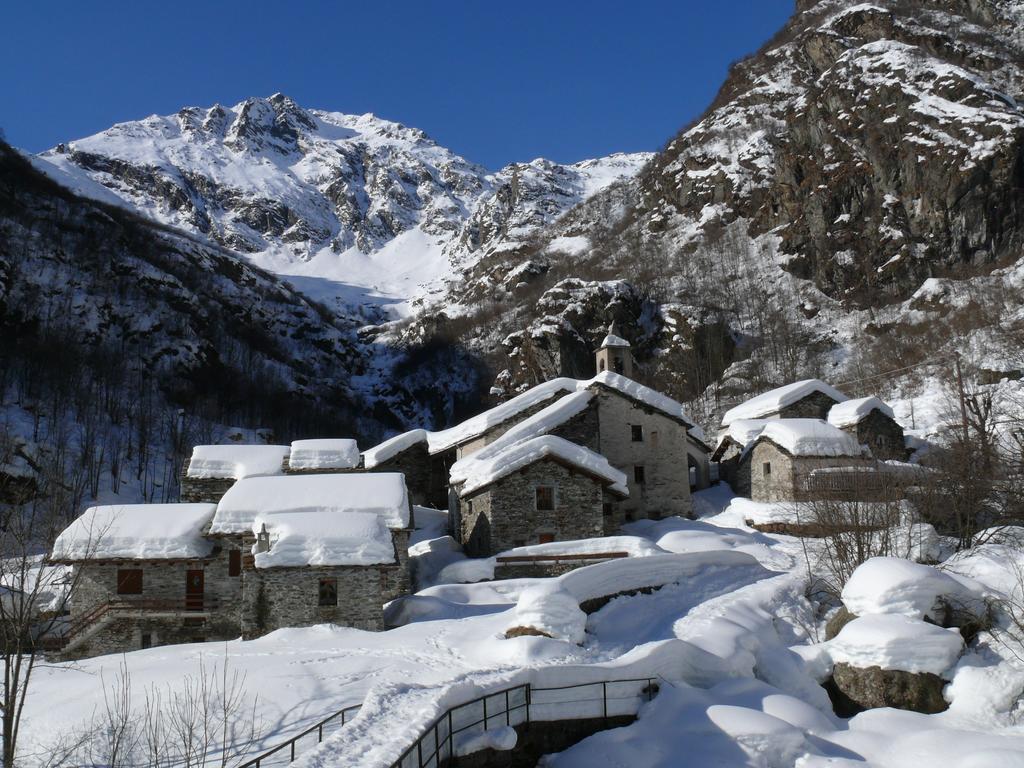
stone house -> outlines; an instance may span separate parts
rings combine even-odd
[[[56,540],[50,561],[72,566],[75,588],[69,603],[69,620],[62,657],[72,659],[175,643],[234,639],[240,634],[241,563],[203,533],[215,514],[215,505],[204,503],[93,506],[69,526]]]
[[[812,481],[812,475],[823,470],[842,469],[850,471],[873,470],[877,464],[853,437],[821,419],[791,419],[769,420],[749,445],[745,447],[736,464],[734,489],[736,493],[760,502],[793,502],[810,501],[823,496]]]
[[[238,480],[252,476],[282,474],[291,447],[282,445],[249,445],[227,444],[223,445],[200,445],[194,447],[192,455],[183,467],[180,485],[180,499],[184,502],[196,503],[203,502],[216,504],[227,491]]]
[[[720,434],[717,446],[711,456],[711,461],[716,462],[719,468],[719,479],[725,481],[735,490],[737,486],[737,471],[740,459],[746,449],[756,438],[764,428],[768,421],[764,419],[735,419]]]
[[[459,519],[464,549],[469,556],[481,557],[528,544],[598,537],[609,534],[612,505],[628,496],[625,475],[612,467],[604,457],[559,437],[545,435],[512,443],[488,458],[473,460],[458,486]]]
[[[892,409],[878,397],[865,397],[839,403],[830,409],[827,419],[829,423],[854,437],[860,444],[868,446],[875,458],[884,461],[905,461],[908,455],[903,427],[895,420]]]
[[[327,622],[375,630],[383,627],[383,604],[409,591],[408,544],[412,526],[412,508],[400,473],[347,473],[247,476],[233,485],[217,503],[156,504],[92,507],[58,537],[50,560],[73,566],[76,582],[62,657],[73,658],[178,643],[255,637],[278,628]]]
[[[279,628],[305,626],[326,622],[368,629],[383,628],[383,604],[409,591],[408,545],[413,523],[411,506],[402,474],[350,472],[344,473],[250,477],[240,481],[224,495],[211,522],[208,535],[242,551],[241,635],[245,638],[256,637]]]
[[[833,406],[849,399],[842,392],[817,379],[808,379],[782,386],[756,396],[730,409],[723,415],[719,435],[720,440],[726,433],[733,421],[740,420],[805,418],[826,420]]]

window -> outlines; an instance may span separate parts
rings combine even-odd
[[[631,425],[631,436],[632,442],[643,442],[644,438],[642,425]]]
[[[639,485],[643,485],[645,482],[645,467],[642,465],[634,465],[634,482]]]
[[[538,542],[542,544],[546,543],[550,543],[554,541],[555,537],[553,533],[540,533],[538,536]]]
[[[607,502],[603,504],[603,514],[606,518],[612,516],[613,512],[613,505]]]
[[[605,371],[606,367],[605,361],[602,358],[599,363],[599,369],[601,372]]]
[[[553,511],[555,508],[555,490],[553,486],[537,486],[535,490],[536,509],[540,511]]]
[[[333,606],[337,606],[337,582],[335,578],[325,578],[319,580],[318,599],[318,605],[322,607]]]
[[[241,551],[233,549],[229,551],[228,574],[231,577],[236,577],[240,575],[241,571]]]
[[[141,648],[146,649],[152,647],[152,635],[149,633],[143,633],[141,636]]]
[[[763,475],[767,477],[771,475],[771,462],[763,462]]]
[[[614,360],[614,368],[616,373],[620,374],[624,374],[624,361],[622,357],[616,356]]]
[[[135,595],[142,594],[143,588],[143,573],[142,569],[118,569],[117,574],[117,594],[122,595]]]

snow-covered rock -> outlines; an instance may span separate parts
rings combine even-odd
[[[978,615],[984,614],[987,591],[982,585],[964,576],[939,570],[933,567],[894,557],[875,557],[869,559],[856,568],[843,588],[841,596],[844,604],[851,613],[860,616],[876,614],[893,614],[915,619],[929,618],[941,619],[946,605]]]
[[[884,670],[890,670],[941,675],[953,666],[965,646],[957,628],[945,628],[900,614],[879,614],[861,616],[846,624],[836,637],[828,642],[828,652],[834,663],[843,663],[860,668],[879,667]]]

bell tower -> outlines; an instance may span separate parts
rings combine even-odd
[[[596,354],[596,367],[598,373],[609,371],[629,378],[633,377],[633,362],[630,343],[618,334],[614,321],[609,327],[608,332]]]

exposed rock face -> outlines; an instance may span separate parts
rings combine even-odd
[[[665,380],[679,367],[679,349],[704,370],[689,386],[720,381],[723,391],[739,393],[804,376],[827,375],[841,347],[851,348],[861,328],[877,334],[922,321],[910,305],[926,278],[971,279],[1019,259],[1024,243],[1024,12],[1019,4],[997,0],[856,3],[852,0],[801,2],[792,20],[757,54],[736,64],[708,112],[674,138],[637,177],[602,190],[519,247],[489,250],[451,296],[466,303],[490,300],[502,309],[496,329],[476,329],[469,342],[487,350],[516,331],[529,335],[547,312],[535,299],[567,278],[627,279],[649,298],[654,326],[667,319],[666,306],[686,317],[693,330],[716,339],[703,355],[689,354],[693,343],[684,333],[658,339],[640,352],[643,374]],[[595,330],[573,323],[547,345],[559,348]],[[728,367],[753,352],[758,365],[744,369]],[[545,362],[553,375],[568,356],[551,356]],[[725,337],[742,345],[740,351],[725,343],[715,326],[728,328]],[[508,371],[518,381],[514,354]]]
[[[836,713],[842,716],[850,716],[866,709],[882,707],[890,707],[929,714],[945,711],[949,706],[941,694],[947,682],[933,673],[913,673],[896,670],[884,670],[879,667],[857,668],[845,663],[839,663],[834,666],[831,692]]]

